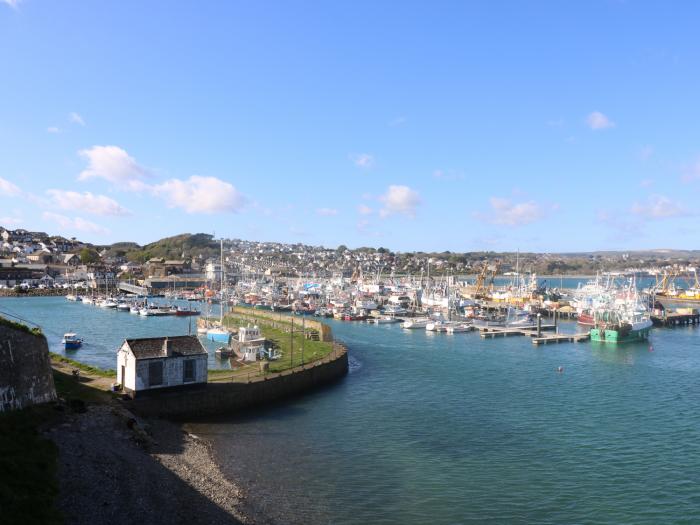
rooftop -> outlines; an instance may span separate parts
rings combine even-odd
[[[137,360],[168,357],[194,356],[208,353],[196,336],[171,336],[169,337],[146,338],[132,339],[126,339],[126,343]]]

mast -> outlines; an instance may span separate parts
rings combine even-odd
[[[221,272],[221,283],[220,294],[221,298],[220,307],[220,321],[221,327],[223,327],[224,305],[225,307],[224,298],[224,294],[225,272],[223,252],[223,238],[221,238],[220,245]]]

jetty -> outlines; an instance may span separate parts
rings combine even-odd
[[[676,312],[668,313],[665,312],[661,315],[652,315],[651,319],[654,326],[659,326],[668,327],[679,326],[696,325],[700,324],[700,314],[693,308],[693,312],[687,313]]]

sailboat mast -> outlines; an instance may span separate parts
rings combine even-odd
[[[221,268],[221,278],[220,301],[220,323],[223,328],[224,304],[225,306],[224,299],[224,294],[225,272],[223,252],[223,238],[221,238],[220,250]]]

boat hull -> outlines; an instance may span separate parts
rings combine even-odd
[[[636,330],[623,331],[616,329],[593,328],[590,332],[590,338],[593,342],[617,344],[639,341],[643,341],[648,338],[650,327],[646,327]]]

